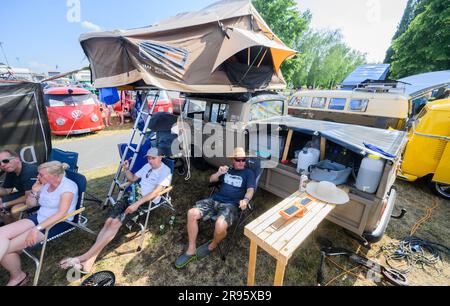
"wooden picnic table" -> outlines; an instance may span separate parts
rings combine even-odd
[[[320,201],[304,193],[296,192],[269,210],[245,227],[245,234],[251,241],[250,250],[247,286],[254,286],[257,251],[259,246],[277,260],[277,265],[275,275],[274,286],[283,286],[284,275],[286,266],[295,251],[301,244],[317,227],[336,206]],[[309,198],[313,201],[307,205],[308,212],[302,217],[294,217],[289,220],[283,219],[279,212],[289,207],[304,198]]]

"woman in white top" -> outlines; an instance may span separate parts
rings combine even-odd
[[[78,189],[76,184],[65,177],[65,170],[69,168],[68,164],[63,164],[57,161],[42,164],[38,169],[38,177],[26,202],[29,208],[40,205],[38,213],[27,219],[23,219],[8,225],[0,228],[0,263],[10,274],[10,278],[7,286],[17,286],[24,285],[28,279],[28,274],[21,271],[21,264],[19,255],[22,250],[41,242],[44,238],[45,229],[75,210],[78,199]],[[64,230],[63,227],[69,226],[65,223],[57,225],[50,230],[49,237],[53,234]]]

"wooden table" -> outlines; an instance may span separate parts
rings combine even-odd
[[[258,246],[267,252],[277,260],[274,285],[282,287],[284,278],[285,268],[289,260],[292,256],[294,252],[301,244],[317,227],[336,206],[327,204],[309,196],[305,193],[296,192],[281,202],[246,226],[244,233],[251,240],[247,283],[249,287],[254,285],[257,252]],[[294,203],[307,197],[313,201],[307,206],[309,211],[301,218],[295,217],[287,221],[280,216],[279,211],[288,208]]]

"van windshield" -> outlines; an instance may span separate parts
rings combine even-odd
[[[47,107],[59,107],[66,106],[87,105],[95,105],[97,104],[95,99],[93,95],[45,95],[45,103]]]
[[[273,100],[271,101],[265,101],[257,103],[252,104],[250,112],[250,116],[249,121],[253,121],[271,118],[271,117],[282,116],[283,114],[284,101]]]

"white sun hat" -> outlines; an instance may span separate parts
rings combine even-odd
[[[332,204],[340,205],[348,203],[350,199],[349,198],[348,194],[344,191],[336,187],[336,185],[332,183],[325,181],[320,182],[312,182],[308,184],[306,188],[306,192],[313,197],[319,200]]]

